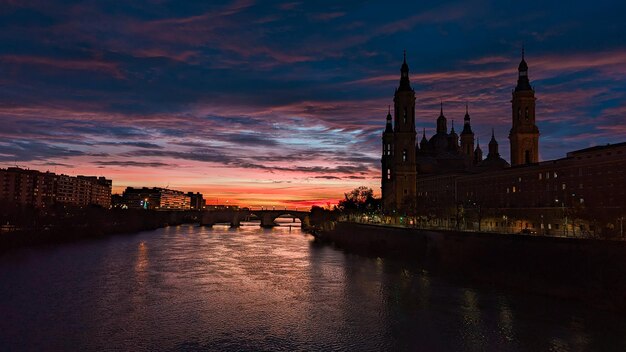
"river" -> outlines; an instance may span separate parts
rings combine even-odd
[[[459,278],[442,277],[405,262],[347,254],[328,245],[319,244],[295,227],[282,226],[268,230],[250,224],[237,229],[219,226],[208,228],[186,225],[74,243],[18,250],[0,255],[0,351],[90,350],[167,351],[240,351],[244,350],[299,351],[388,351],[407,350],[438,351],[533,351],[626,350],[626,318],[621,315],[584,308],[578,304],[489,286],[470,284]]]

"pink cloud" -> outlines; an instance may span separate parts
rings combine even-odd
[[[90,60],[88,59],[57,59],[46,57],[19,55],[2,55],[0,58],[0,62],[16,65],[32,65],[50,67],[57,69],[68,70],[91,71],[107,73],[118,79],[124,79],[126,78],[121,69],[114,62],[108,62],[95,58]]]

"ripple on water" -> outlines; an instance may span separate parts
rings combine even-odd
[[[44,248],[23,250],[0,257],[0,277],[3,287],[0,291],[0,344],[3,350],[203,350],[226,351],[257,350],[290,351],[302,350],[347,351],[414,350],[626,350],[626,322],[615,315],[585,310],[570,303],[481,287],[470,287],[465,283],[432,274],[407,262],[356,256],[316,243],[297,228],[284,227],[268,230],[249,225],[241,228],[178,226],[132,235]]]

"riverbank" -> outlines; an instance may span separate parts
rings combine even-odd
[[[397,257],[411,259],[432,270],[438,270],[464,276],[471,280],[509,286],[516,289],[570,299],[576,299],[592,306],[622,311],[626,311],[626,243],[622,241],[612,241],[547,237],[523,235],[424,230],[357,223],[338,222],[317,231],[317,236],[320,240],[334,243],[337,247],[362,254],[393,258]]]
[[[7,232],[0,233],[0,252],[22,247],[59,243],[63,243],[118,234],[133,233],[160,228],[170,225],[175,225],[197,221],[193,212],[158,211],[110,209],[90,209],[83,212],[70,213],[66,216],[53,219],[43,224],[29,228],[17,228]]]

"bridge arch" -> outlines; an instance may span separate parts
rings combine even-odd
[[[273,227],[277,225],[275,221],[278,217],[285,215],[289,215],[299,219],[301,223],[301,227],[306,227],[310,226],[310,213],[308,212],[290,210],[286,209],[287,210],[254,210],[250,212],[255,215],[261,219],[261,226],[264,227],[269,228]]]
[[[282,210],[260,210],[238,209],[224,209],[222,210],[210,210],[203,213],[200,221],[201,225],[210,226],[220,223],[229,223],[233,227],[239,227],[242,221],[244,221],[252,215],[253,215],[261,221],[261,227],[270,228],[276,226],[276,219],[281,216],[285,215],[289,215],[299,219],[302,227],[305,228],[310,226],[310,212],[304,211],[299,211],[286,209]]]

